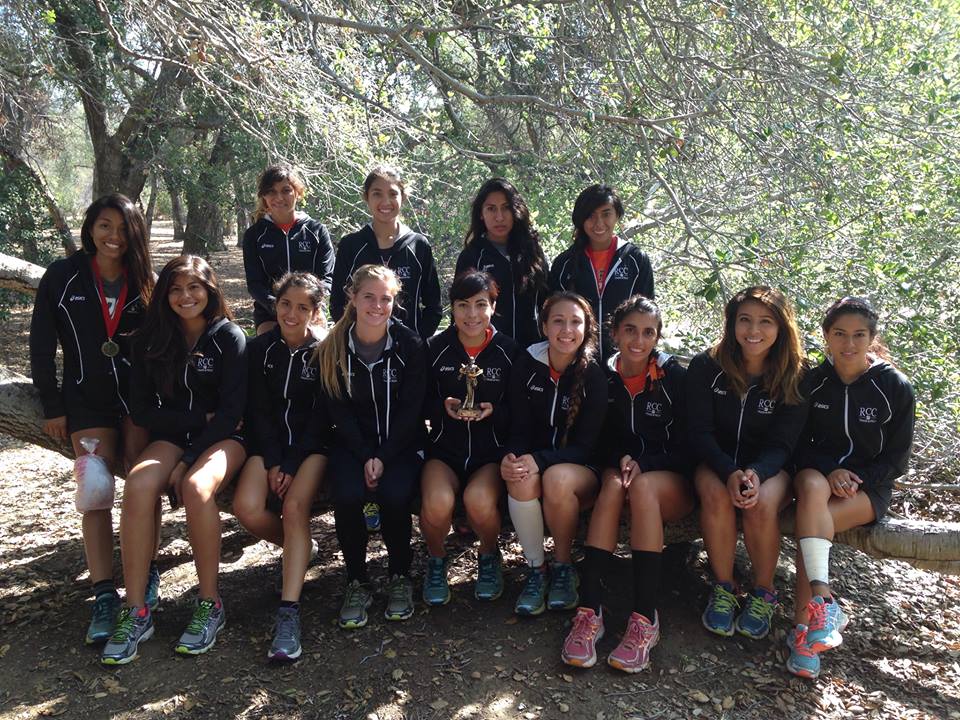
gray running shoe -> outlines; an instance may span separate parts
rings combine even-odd
[[[388,585],[388,598],[384,615],[386,619],[394,621],[401,621],[409,618],[414,614],[413,593],[413,584],[410,578],[404,575],[393,575]]]
[[[154,626],[151,613],[148,608],[124,607],[119,613],[114,630],[101,655],[101,663],[105,665],[120,665],[129,663],[137,657],[139,644],[151,638],[154,632]]]
[[[207,652],[215,643],[217,635],[225,626],[225,613],[222,600],[218,608],[216,601],[211,599],[198,600],[192,619],[181,636],[175,649],[178,654],[195,655]]]
[[[367,610],[372,603],[372,594],[368,585],[362,583],[358,580],[354,580],[347,585],[339,616],[339,627],[346,629],[353,629],[360,628],[366,625],[368,620]]]
[[[268,659],[279,661],[293,661],[300,657],[302,652],[301,643],[301,627],[298,609],[287,607],[278,608],[275,624],[275,632],[272,644],[268,652]]]
[[[92,617],[86,633],[85,641],[87,645],[107,641],[113,632],[114,626],[121,603],[119,596],[116,592],[106,592],[96,596],[92,610]]]

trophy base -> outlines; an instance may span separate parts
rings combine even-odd
[[[482,411],[477,408],[460,408],[457,412],[457,416],[461,419],[478,419],[482,415]]]

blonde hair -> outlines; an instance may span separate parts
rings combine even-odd
[[[341,377],[346,378],[348,372],[347,365],[348,332],[357,319],[356,309],[353,300],[365,282],[372,280],[379,280],[387,284],[395,297],[400,293],[401,285],[392,269],[382,265],[368,264],[362,266],[355,271],[345,290],[349,299],[343,315],[316,350],[315,359],[320,369],[320,380],[325,393],[337,399],[343,399],[346,390],[341,382]]]
[[[275,164],[267,167],[258,178],[258,184],[256,206],[253,215],[253,223],[257,222],[265,216],[268,212],[264,198],[278,182],[289,182],[296,192],[298,199],[302,199],[306,191],[306,184],[299,172],[291,166],[283,164]]]

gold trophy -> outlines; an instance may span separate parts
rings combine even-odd
[[[475,361],[471,358],[470,364],[462,364],[459,370],[459,377],[465,378],[466,388],[466,395],[464,400],[457,412],[457,416],[461,419],[468,420],[476,419],[480,417],[482,413],[481,409],[476,406],[475,392],[478,380],[483,373],[483,369],[476,365]]]

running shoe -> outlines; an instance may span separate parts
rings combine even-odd
[[[602,616],[598,616],[592,608],[579,607],[573,619],[572,627],[564,642],[561,657],[565,664],[585,668],[593,667],[597,662],[596,643],[604,636],[604,626]]]
[[[154,632],[154,626],[151,613],[148,608],[125,607],[121,609],[116,621],[115,627],[101,654],[101,663],[105,665],[120,665],[129,663],[137,657],[139,644],[151,638]]]
[[[609,655],[607,661],[610,666],[631,674],[640,672],[649,666],[651,649],[656,646],[660,638],[660,629],[658,612],[654,614],[653,624],[643,615],[633,612],[630,617],[624,634],[619,644]]]
[[[439,606],[447,604],[451,597],[447,576],[447,557],[431,557],[428,560],[426,571],[424,575],[422,593],[424,602],[431,606]]]
[[[364,503],[363,510],[367,531],[370,533],[378,532],[381,527],[381,518],[379,504],[370,502],[372,503]]]
[[[147,584],[145,590],[145,604],[152,612],[158,608],[160,601],[160,572],[155,562],[151,562],[149,571]]]
[[[413,591],[413,582],[407,575],[392,575],[387,588],[388,596],[387,603],[384,613],[385,619],[393,621],[401,621],[409,618],[414,614]]]
[[[778,602],[777,594],[757,586],[746,599],[746,604],[736,621],[736,630],[742,635],[754,639],[762,639],[769,633],[773,614]]]
[[[205,653],[213,647],[218,634],[225,626],[225,613],[222,601],[217,601],[209,598],[198,600],[191,620],[179,640],[175,648],[176,653],[186,655],[197,655]]]
[[[813,651],[808,644],[808,626],[800,624],[787,634],[787,645],[790,652],[786,662],[786,666],[789,672],[799,677],[814,679],[820,674],[820,658],[817,652]]]
[[[738,601],[732,590],[732,586],[726,583],[716,583],[713,587],[707,606],[702,615],[702,623],[708,631],[726,637],[732,636],[734,632],[735,615],[740,606]]]
[[[515,605],[515,613],[519,615],[533,616],[543,613],[546,607],[547,583],[547,574],[546,563],[538,567],[529,567],[527,579]]]
[[[490,601],[495,600],[501,596],[504,588],[502,569],[502,558],[498,550],[490,554],[478,554],[478,561],[477,578],[474,595],[476,599]]]
[[[820,653],[836,648],[841,645],[843,641],[841,633],[845,630],[849,622],[849,618],[844,612],[835,598],[823,598],[815,595],[807,606],[809,617],[808,621],[807,642],[813,651]]]
[[[282,607],[278,609],[275,623],[274,636],[272,643],[267,655],[268,659],[279,661],[293,661],[300,657],[302,652],[301,643],[301,627],[299,611],[295,608],[289,607]]]
[[[369,620],[367,610],[372,604],[372,594],[368,585],[355,579],[347,585],[338,620],[339,626],[344,629],[356,629],[365,626]]]
[[[85,641],[88,645],[106,641],[111,637],[121,604],[119,595],[115,592],[103,592],[95,598],[92,609],[92,617],[86,633]]]
[[[579,600],[578,592],[579,576],[571,563],[559,562],[553,562],[549,586],[547,606],[552,610],[569,610],[577,607]]]

